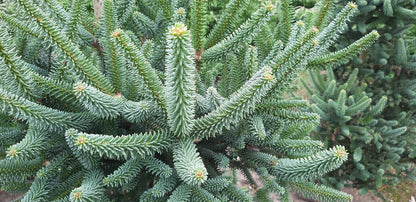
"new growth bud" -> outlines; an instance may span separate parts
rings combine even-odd
[[[342,158],[346,155],[346,151],[343,149],[340,149],[336,150],[336,155],[337,157]]]
[[[184,12],[183,8],[179,8],[177,11],[177,14],[181,15],[185,13]]]
[[[78,92],[80,92],[84,91],[85,88],[83,84],[79,84],[76,88],[77,93]]]
[[[270,11],[272,11],[274,7],[272,3],[269,2],[266,6],[266,8]]]
[[[17,154],[17,150],[13,148],[9,150],[8,155],[13,157],[14,156],[18,155]]]
[[[115,30],[112,34],[113,37],[120,37],[120,31],[119,30]]]
[[[350,8],[355,9],[357,8],[357,5],[355,3],[351,2],[348,4]]]
[[[274,78],[274,76],[273,76],[271,68],[267,68],[269,67],[265,68],[264,73],[264,78],[269,81],[272,81]]]
[[[196,178],[199,179],[203,179],[204,177],[204,171],[202,170],[196,170],[198,171],[194,171],[196,172],[194,173]]]
[[[185,25],[181,23],[176,23],[170,30],[170,34],[172,34],[174,36],[182,36],[187,33],[187,29]]]
[[[82,192],[78,191],[73,194],[73,195],[75,199],[77,199],[81,198],[82,194]]]
[[[80,145],[82,144],[86,144],[85,143],[86,138],[83,136],[81,136],[77,138],[77,144],[81,144]]]

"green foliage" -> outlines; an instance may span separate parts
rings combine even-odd
[[[231,0],[227,5],[225,10],[223,11],[221,16],[218,21],[212,29],[209,34],[205,43],[205,49],[207,49],[213,46],[217,43],[223,38],[232,32],[236,27],[236,22],[244,9],[245,6],[247,6],[248,2],[247,0]]]
[[[270,192],[287,201],[292,190],[312,199],[324,200],[339,199],[351,200],[350,196],[314,183],[316,179],[337,168],[347,159],[348,152],[340,145],[326,151],[321,141],[310,140],[306,135],[319,123],[320,115],[307,111],[308,103],[303,100],[288,100],[286,95],[302,70],[329,64],[342,64],[374,41],[378,36],[375,31],[337,53],[328,50],[337,40],[347,21],[357,10],[355,4],[350,3],[335,17],[325,10],[325,1],[319,3],[320,19],[295,22],[294,4],[289,1],[255,3],[251,1],[239,0],[223,1],[105,0],[102,16],[98,23],[92,24],[91,5],[83,1],[29,0],[18,0],[1,4],[0,13],[0,76],[0,104],[1,108],[0,123],[0,186],[9,192],[24,191],[23,201],[254,201],[250,193],[235,186],[235,176],[228,175],[240,170],[252,184],[256,184],[253,175],[258,174],[264,185],[256,194],[255,199],[268,200]],[[369,104],[368,99],[358,100],[355,107],[343,109],[336,113],[353,114]],[[325,95],[338,95],[335,82]],[[403,128],[385,132],[388,137],[395,137]],[[370,109],[375,113],[380,113],[384,103]],[[342,104],[347,98],[343,95]]]
[[[324,141],[326,145],[331,146],[341,144],[348,148],[352,154],[349,158],[346,164],[342,165],[340,169],[334,171],[332,176],[324,179],[325,183],[334,185],[338,188],[342,188],[347,181],[352,181],[354,186],[369,189],[375,189],[379,188],[384,184],[389,184],[397,182],[403,174],[411,177],[413,174],[409,167],[409,163],[403,156],[404,149],[410,144],[401,138],[409,128],[401,127],[398,120],[384,120],[382,114],[383,110],[386,106],[387,101],[387,97],[383,97],[373,102],[365,90],[366,85],[358,85],[357,80],[358,68],[349,77],[346,83],[338,82],[334,80],[334,74],[331,68],[327,68],[326,73],[322,74],[319,70],[311,72],[312,82],[315,88],[310,90],[313,95],[311,101],[315,103],[310,108],[322,117],[320,126],[313,137],[320,140]]]
[[[207,1],[201,0],[194,0],[193,3],[191,11],[193,12],[191,16],[192,18],[192,28],[193,32],[192,36],[193,48],[194,46],[196,51],[201,51],[203,47],[202,46],[204,42],[204,36],[206,32],[207,14]]]
[[[37,156],[38,155],[40,155],[45,148],[43,142],[46,141],[47,136],[46,135],[44,131],[37,131],[39,130],[30,127],[26,134],[24,139],[23,139],[18,143],[9,147],[7,153],[6,157],[12,159],[16,159],[20,160],[31,159]]]
[[[122,106],[122,102],[120,98],[114,97],[101,92],[93,87],[81,82],[79,82],[74,84],[74,88],[73,91],[77,98],[78,102],[82,103],[83,107],[89,111],[92,115],[105,119],[110,118],[114,118],[120,115],[120,107]]]
[[[194,51],[191,44],[190,34],[184,24],[178,23],[170,28],[167,40],[166,74],[166,95],[168,107],[168,115],[169,125],[176,135],[181,136],[188,136],[193,125],[192,120],[194,116],[195,102],[195,90],[196,92],[195,81],[196,71],[193,65],[193,60]]]
[[[415,6],[415,1],[411,0],[398,1],[394,0],[381,0],[373,1],[357,0],[358,12],[355,18],[344,27],[344,34],[336,44],[334,53],[349,60],[339,60],[335,62],[324,59],[331,54],[320,55],[311,65],[322,68],[330,67],[334,68],[334,74],[328,74],[325,83],[316,79],[317,73],[312,77],[314,85],[319,92],[312,100],[317,104],[312,109],[323,117],[321,133],[325,133],[328,140],[333,139],[335,144],[351,145],[349,150],[354,155],[356,151],[362,155],[356,155],[356,162],[350,160],[348,164],[352,166],[341,170],[351,176],[346,178],[337,174],[336,180],[329,182],[340,187],[348,179],[353,182],[353,186],[374,191],[386,184],[395,184],[400,180],[400,176],[413,177],[405,164],[415,162],[415,145],[416,129],[414,108],[415,102],[415,76],[414,37],[406,31],[413,26],[416,15]],[[358,39],[365,35],[371,40],[374,28],[378,30],[379,38],[371,47],[371,44],[359,43],[360,47],[353,48]],[[347,1],[327,1],[329,7],[328,11],[334,13],[341,12]],[[361,85],[360,89],[365,89],[367,94],[359,95],[353,84],[357,79]],[[333,80],[348,87],[344,88],[333,85],[325,85]],[[358,50],[365,47],[369,49],[358,55],[351,50]],[[342,100],[343,95],[339,89],[345,89],[346,102]],[[386,170],[385,174],[377,174],[378,170]],[[330,23],[324,21],[321,26],[326,26]],[[339,116],[345,112],[346,117]],[[371,101],[364,96],[372,97]],[[397,135],[386,135],[394,132]],[[346,139],[341,141],[338,136]],[[350,103],[357,103],[353,107]],[[330,138],[332,132],[334,138]],[[316,15],[308,13],[306,15]]]
[[[177,148],[173,151],[174,163],[176,169],[180,178],[186,183],[190,185],[200,185],[207,180],[207,172],[201,159],[192,141],[188,140],[183,140],[176,146]]]
[[[309,198],[319,201],[350,201],[352,200],[352,196],[343,192],[324,186],[308,182],[301,182],[297,183],[294,183],[291,187],[291,189],[296,190],[300,189],[305,191],[301,192],[300,192],[302,197]],[[327,193],[325,194],[320,194],[322,193]]]
[[[80,133],[76,131],[71,129],[66,131],[67,141],[68,145],[73,145],[79,150],[93,154],[99,154],[100,156],[104,156],[111,159],[128,159],[139,156],[143,157],[147,155],[151,155],[157,151],[159,152],[163,149],[169,144],[170,140],[170,133],[163,131],[154,132],[150,132],[143,134],[134,134],[122,136],[115,136],[117,137],[92,134]]]
[[[24,1],[18,1],[19,5],[25,10],[28,15],[35,19],[37,24],[50,39],[70,60],[74,65],[77,72],[84,77],[95,86],[106,93],[109,93],[113,91],[113,87],[111,85],[101,72],[97,68],[93,66],[92,62],[83,54],[78,46],[71,44],[69,38],[63,33],[58,31],[59,27],[56,23],[49,18],[36,7],[32,3]]]
[[[104,184],[111,187],[116,187],[129,183],[134,180],[134,179],[141,170],[143,166],[141,162],[139,161],[142,160],[138,158],[134,159],[134,158],[128,160],[113,173],[104,178]]]
[[[2,106],[2,111],[7,113],[22,121],[27,121],[30,123],[34,123],[37,127],[44,128],[52,130],[61,130],[66,129],[71,127],[76,128],[85,128],[91,122],[91,118],[88,114],[82,113],[64,112],[35,103],[23,98],[0,89],[1,102]]]
[[[225,39],[221,41],[217,44],[215,46],[211,47],[205,51],[202,55],[202,59],[207,61],[207,62],[220,59],[228,52],[233,51],[239,51],[246,44],[253,40],[261,26],[263,26],[267,23],[270,18],[270,14],[273,9],[273,4],[266,5],[268,6],[263,6],[253,14],[251,18],[241,25],[241,27],[232,33]]]
[[[69,197],[70,201],[99,201],[104,200],[105,202],[104,190],[105,192],[104,185],[104,184],[102,180],[103,178],[103,174],[98,171],[89,171],[85,173],[84,179],[80,187],[79,187],[75,189],[71,192]]]
[[[333,170],[335,167],[339,167],[347,159],[348,155],[344,147],[337,146],[328,150],[322,151],[311,156],[305,158],[293,159],[289,159],[283,158],[278,160],[274,168],[273,172],[279,180],[286,181],[304,181],[307,179],[313,179],[323,174]]]
[[[157,176],[164,177],[164,178],[168,177],[173,174],[173,169],[169,167],[170,166],[164,163],[160,160],[150,156],[143,160],[145,161],[143,162],[147,170],[153,174]]]
[[[7,32],[2,32],[0,37],[6,40],[0,42],[0,49],[2,60],[0,64],[1,72],[1,77],[4,81],[2,86],[8,90],[14,92],[19,95],[33,99],[34,96],[32,90],[33,86],[32,82],[29,77],[28,71],[29,69],[25,63],[18,59],[17,55],[12,51],[12,44],[9,43],[13,40],[8,36]],[[1,25],[0,28],[5,29]]]

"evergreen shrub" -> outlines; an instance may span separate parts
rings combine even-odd
[[[357,54],[380,36],[375,31],[342,50],[332,53],[326,52],[337,40],[348,19],[357,11],[357,4],[349,3],[334,17],[326,15],[327,5],[323,3],[317,4],[315,18],[307,23],[294,20],[294,7],[287,1],[256,3],[257,8],[248,19],[240,20],[250,0],[231,0],[211,26],[206,25],[209,8],[205,0],[186,1],[142,0],[105,1],[103,14],[99,22],[94,25],[83,0],[75,0],[62,4],[56,0],[17,0],[2,4],[0,11],[0,64],[1,76],[0,101],[1,105],[0,136],[2,154],[0,162],[0,181],[2,190],[9,192],[25,192],[20,201],[252,201],[253,197],[236,186],[234,172],[239,169],[255,187],[252,173],[259,175],[262,185],[253,196],[255,201],[268,201],[270,192],[276,194],[284,201],[289,201],[291,191],[298,192],[305,197],[321,201],[352,201],[352,196],[328,187],[314,183],[315,179],[339,167],[349,157],[346,149],[339,145],[323,150],[323,142],[308,139],[308,132],[319,123],[319,115],[307,111],[307,101],[285,99],[284,95],[302,70],[307,69],[311,64],[346,63],[345,56]],[[326,27],[316,28],[323,22],[329,22]]]
[[[344,65],[333,63],[327,66],[320,66],[321,71],[330,66],[335,73],[326,75],[322,79],[319,72],[311,72],[315,88],[316,98],[312,99],[316,106],[315,110],[320,109],[326,114],[327,119],[321,119],[321,126],[318,131],[329,144],[341,144],[348,148],[351,154],[347,163],[339,170],[333,172],[328,183],[341,187],[349,180],[364,193],[369,190],[380,191],[386,185],[394,185],[404,178],[415,180],[412,166],[416,161],[416,131],[415,118],[416,61],[414,55],[414,37],[406,35],[407,31],[414,23],[416,19],[415,0],[409,0],[357,0],[358,12],[347,25],[341,38],[334,47],[335,50],[341,50],[360,38],[364,35],[371,33],[376,28],[380,35],[380,39],[366,51],[358,55],[353,55],[351,60]],[[362,98],[363,104],[356,113],[344,115],[334,111],[347,107],[340,103],[335,104],[334,100],[338,100],[339,93],[343,88],[346,92],[347,97],[351,95],[353,100],[357,103]],[[348,1],[334,1],[328,0],[329,12],[338,13]],[[370,109],[381,104],[385,106],[375,114]],[[363,95],[357,95],[357,89],[364,89]],[[372,101],[365,101],[364,96],[372,97]]]

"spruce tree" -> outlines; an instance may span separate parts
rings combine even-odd
[[[105,0],[100,22],[95,25],[91,9],[86,9],[82,0],[65,1],[63,5],[56,0],[17,0],[3,5],[0,11],[1,27],[0,43],[1,95],[0,137],[3,154],[0,161],[0,181],[2,189],[9,192],[25,192],[20,201],[252,201],[253,197],[236,186],[234,172],[239,169],[254,186],[253,173],[259,175],[263,186],[255,193],[254,200],[261,201],[268,200],[269,193],[277,194],[284,201],[289,201],[291,191],[299,192],[305,197],[321,201],[352,201],[352,196],[315,183],[315,179],[339,167],[349,157],[346,148],[337,145],[329,149],[323,149],[323,142],[308,139],[307,133],[319,123],[319,114],[307,112],[307,101],[285,99],[284,95],[298,75],[311,62],[328,61],[339,61],[343,55],[356,54],[380,36],[375,31],[340,52],[324,54],[335,41],[348,20],[357,10],[357,4],[349,3],[334,17],[329,20],[329,25],[318,30],[316,20],[310,23],[294,22],[293,7],[289,1],[258,3],[257,10],[240,24],[242,14],[250,1],[244,0],[231,0],[208,30],[206,18],[210,8],[205,0],[183,1],[124,0],[120,1]],[[321,11],[316,16],[326,16]]]

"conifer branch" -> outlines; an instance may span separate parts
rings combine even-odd
[[[260,178],[261,181],[266,188],[279,195],[283,195],[285,188],[284,188],[276,182],[276,179],[270,175],[269,174],[266,168],[262,167],[258,169],[257,172],[259,174]]]
[[[83,180],[84,175],[84,171],[79,171],[75,173],[74,173],[67,177],[67,179],[54,187],[54,189],[49,192],[51,197],[49,198],[53,198],[55,202],[65,202],[69,201],[69,196],[72,190],[80,186]]]
[[[247,60],[249,58],[254,58],[258,59],[262,61],[266,58],[273,48],[274,43],[273,37],[274,37],[272,32],[271,27],[266,24],[267,25],[262,26],[259,33],[254,39],[255,46],[251,46],[248,50],[254,56],[249,57],[246,56]],[[258,65],[254,65],[254,67],[256,66]]]
[[[126,63],[125,62],[123,52],[116,42],[112,39],[111,35],[114,30],[118,28],[118,23],[115,8],[114,1],[104,1],[103,12],[101,19],[103,26],[103,38],[102,36],[103,44],[104,52],[106,57],[105,58],[106,65],[108,69],[108,75],[114,87],[116,92],[124,92],[123,88],[126,75],[123,73],[126,71],[124,67]]]
[[[207,19],[206,20],[207,5],[207,1],[205,0],[194,0],[192,6],[192,13],[191,18],[193,23],[191,24],[193,25],[192,30],[193,30],[192,37],[193,47],[195,48],[196,54],[197,54],[202,51],[204,43],[206,29],[207,27],[206,23]]]
[[[64,30],[70,40],[72,40],[75,38],[75,34],[77,27],[78,24],[81,19],[82,10],[83,2],[80,0],[73,0],[72,2],[72,6],[69,14],[69,18],[67,19],[66,24]]]
[[[17,161],[8,159],[4,159],[0,161],[0,181],[4,183],[5,182],[19,182],[24,181],[25,178],[33,175],[42,167],[43,159],[39,157],[37,158],[25,161]]]
[[[40,29],[37,25],[32,22],[25,23],[11,16],[3,11],[0,11],[0,19],[4,21],[9,24],[11,28],[16,30],[20,30],[21,32],[36,38],[43,36]]]
[[[210,48],[216,44],[226,35],[232,31],[232,26],[241,14],[242,9],[247,6],[248,2],[247,0],[232,0],[227,4],[226,9],[223,13],[221,17],[209,34],[209,35],[204,45],[205,45],[205,49],[206,49]]]
[[[67,12],[57,0],[45,0],[45,2],[48,6],[58,18],[61,23],[62,23],[66,22],[67,18],[65,17],[69,14]]]
[[[41,179],[39,179],[33,182],[24,198],[20,200],[23,202],[44,201],[46,201],[47,196],[49,187],[47,181],[47,179],[43,178]]]
[[[317,152],[322,150],[324,145],[321,141],[301,140],[282,139],[272,143],[273,150],[277,152],[275,153],[283,153],[288,156],[301,157],[312,155],[316,153]]]
[[[128,0],[118,3],[117,8],[118,6],[118,15],[121,23],[126,23],[126,22],[130,17],[131,16],[133,11],[135,7],[136,0]]]
[[[191,189],[189,185],[183,183],[177,187],[172,193],[172,194],[167,201],[169,202],[184,201],[189,201],[189,200],[191,196]]]
[[[32,100],[36,97],[33,93],[33,84],[29,77],[29,70],[27,66],[19,59],[13,49],[15,45],[11,44],[12,40],[10,36],[8,36],[7,31],[0,32],[0,58],[2,59],[0,62],[0,68],[1,74],[4,74],[6,76],[2,78],[8,81],[4,84],[6,84],[10,90],[15,91],[17,94]],[[5,29],[5,26],[0,26],[0,28]]]
[[[204,189],[198,186],[192,186],[191,189],[192,191],[191,200],[198,201],[205,201],[220,202],[220,200],[211,193]]]
[[[243,45],[250,43],[253,39],[259,32],[262,26],[266,24],[270,19],[271,14],[274,6],[270,3],[271,4],[264,5],[255,12],[250,19],[245,22],[240,28],[235,31],[226,38],[214,46],[208,49],[202,54],[202,58],[208,62],[215,61],[220,59],[224,57],[225,53],[232,51],[236,52],[242,49]]]
[[[74,84],[73,91],[77,97],[78,102],[82,103],[83,106],[92,114],[100,118],[109,119],[113,119],[120,115],[121,108],[123,102],[122,97],[111,96],[103,93],[93,87],[81,82],[79,82]]]
[[[104,183],[106,186],[115,187],[122,187],[122,186],[131,182],[134,180],[141,170],[143,166],[142,159],[137,158],[133,158],[128,160],[116,170],[111,174],[104,178]]]
[[[279,117],[280,119],[293,120],[312,122],[319,121],[320,117],[316,114],[315,113],[305,112],[296,111],[290,110],[282,109],[273,112],[273,115]]]
[[[326,26],[332,17],[333,1],[323,0],[319,15],[295,13],[290,0],[258,5],[246,0],[238,0],[209,2],[205,0],[168,1],[104,0],[104,14],[99,23],[90,27],[82,0],[77,0],[63,6],[56,0],[17,0],[15,4],[25,16],[14,16],[9,7],[0,12],[0,20],[5,22],[9,31],[15,35],[16,48],[0,35],[0,68],[7,72],[13,67],[15,74],[2,75],[5,79],[0,81],[0,107],[4,115],[0,115],[0,150],[6,151],[5,158],[0,161],[0,183],[6,190],[27,190],[26,201],[108,201],[107,194],[113,200],[158,201],[254,201],[249,193],[237,187],[235,172],[240,169],[252,186],[257,186],[252,173],[257,172],[264,187],[256,190],[255,200],[267,201],[271,192],[289,201],[291,190],[305,189],[305,196],[321,199],[316,195],[321,192],[324,200],[339,196],[333,190],[303,184],[339,167],[347,158],[346,150],[341,145],[324,151],[322,142],[308,139],[306,135],[318,124],[320,117],[327,120],[334,114],[341,123],[352,122],[362,125],[348,128],[344,125],[334,133],[339,137],[359,133],[359,139],[369,145],[374,143],[378,150],[384,149],[381,142],[391,141],[411,130],[394,123],[380,128],[376,134],[361,124],[384,124],[383,120],[375,121],[371,118],[382,111],[388,100],[382,98],[374,106],[366,93],[364,84],[349,95],[347,90],[354,89],[359,70],[354,70],[345,85],[337,86],[335,73],[327,67],[327,75],[313,75],[312,80],[321,94],[311,98],[317,103],[310,107],[316,113],[309,112],[308,101],[287,100],[286,94],[296,89],[291,86],[301,71],[310,66],[317,67],[343,64],[374,41],[379,36],[374,32],[342,50],[330,53],[327,49],[332,46],[348,20],[358,8],[351,2]],[[398,162],[405,143],[401,142],[391,147],[392,154],[385,155],[393,161]],[[15,76],[21,74],[30,84],[25,91],[18,92]],[[357,148],[353,158],[356,166],[363,170],[364,163]],[[371,178],[370,173],[360,173],[359,179]],[[206,39],[205,30],[208,25],[212,28]],[[229,168],[234,176],[223,176]],[[305,19],[294,24],[298,16]],[[402,50],[404,40],[398,40]],[[400,62],[404,57],[395,56]],[[29,91],[33,96],[24,94]]]
[[[231,184],[225,188],[225,190],[224,194],[228,196],[231,200],[236,201],[248,202],[252,202],[253,201],[250,195],[246,192],[240,189],[234,185]]]
[[[3,111],[7,111],[12,116],[20,120],[27,121],[37,127],[55,130],[60,130],[70,128],[70,127],[82,129],[89,125],[91,120],[88,114],[82,113],[74,113],[64,112],[37,104],[22,98],[16,95],[12,94],[0,89],[0,101]]]
[[[44,94],[46,94],[62,102],[73,106],[77,108],[82,108],[82,104],[78,101],[75,93],[71,84],[64,81],[60,81],[49,77],[43,76],[37,73],[31,71],[30,75],[34,82],[37,87],[44,89]]]
[[[293,182],[290,186],[292,190],[293,190],[297,193],[299,193],[302,197],[314,200],[321,201],[330,201],[349,202],[353,201],[353,196],[351,195],[337,190],[326,186],[320,185],[310,182]]]
[[[124,106],[121,113],[122,113],[123,118],[124,118],[130,122],[135,123],[143,123],[154,115],[158,114],[159,111],[160,113],[160,108],[153,101],[145,100],[137,102],[133,102],[133,101],[128,100],[124,102]]]
[[[116,136],[116,137],[105,135],[87,134],[70,129],[66,133],[68,145],[74,145],[76,149],[93,155],[97,154],[102,157],[106,157],[112,159],[127,159],[141,157],[154,154],[154,152],[159,152],[166,148],[171,140],[170,134],[165,131],[150,132],[141,134],[134,134],[122,136]]]
[[[219,192],[223,191],[226,187],[230,185],[230,180],[225,177],[221,176],[218,177],[212,178],[211,178],[206,181],[202,186],[202,188],[206,189],[207,191],[214,192]]]
[[[277,30],[280,32],[280,39],[283,43],[287,43],[289,39],[290,34],[292,29],[292,24],[294,20],[293,17],[294,9],[293,11],[292,1],[290,0],[286,0],[288,1],[280,1],[280,10],[282,11],[279,17],[280,22],[278,27],[281,28]]]
[[[77,46],[72,43],[63,33],[58,31],[59,29],[57,25],[52,21],[45,16],[35,5],[27,0],[17,0],[18,4],[23,7],[26,13],[36,20],[37,23],[43,30],[51,39],[74,64],[75,67],[80,74],[89,82],[94,86],[106,93],[110,93],[114,91],[111,85],[104,75],[95,67],[93,65],[91,61],[87,59]]]
[[[3,184],[2,185],[1,190],[5,192],[26,192],[30,187],[32,183],[31,181],[26,181],[22,182],[11,182]]]
[[[266,133],[264,124],[263,120],[260,116],[256,116],[256,115],[252,117],[250,121],[250,127],[249,125],[252,135],[254,135],[257,139],[261,140],[263,140],[265,139],[267,134]]]
[[[296,159],[279,159],[274,168],[273,174],[280,180],[289,181],[299,182],[304,181],[310,179],[314,179],[326,173],[335,169],[340,166],[343,162],[347,160],[348,154],[343,146],[337,146],[328,150],[322,151],[312,156]]]
[[[162,84],[157,75],[155,71],[148,62],[143,56],[141,52],[139,52],[138,48],[132,43],[130,38],[126,34],[123,30],[115,30],[112,35],[115,39],[120,45],[125,52],[127,57],[134,65],[140,75],[142,76],[146,86],[151,92],[153,97],[161,107],[164,110],[166,110],[166,101],[163,95],[163,91]]]
[[[356,4],[352,2],[349,2],[336,16],[329,24],[328,26],[323,29],[321,33],[317,36],[317,40],[319,44],[320,43],[325,42],[325,43],[321,45],[321,50],[325,50],[326,49],[335,43],[339,36],[340,31],[341,32],[348,21],[350,17],[352,17],[356,13],[358,9]]]
[[[143,163],[147,170],[151,173],[157,176],[164,178],[166,178],[173,174],[173,170],[170,166],[166,164],[162,161],[156,158],[148,156],[143,161]]]
[[[328,66],[334,67],[339,66],[345,64],[351,60],[354,56],[366,49],[374,43],[380,36],[377,32],[378,31],[373,31],[352,44],[345,48],[332,53],[327,54],[319,56],[317,57],[319,58],[314,58],[309,62],[308,63],[309,68],[320,68]]]
[[[169,5],[166,0],[156,0],[156,3],[159,7],[160,9],[161,7],[164,15],[167,19],[171,19],[172,17],[171,10]]]
[[[275,40],[273,47],[270,51],[266,58],[263,60],[261,64],[264,65],[268,64],[272,59],[279,55],[279,52],[280,54],[284,47],[284,46],[283,42],[281,40],[277,40],[276,42]]]
[[[67,164],[69,164],[68,161],[70,162],[71,158],[68,153],[65,152],[60,154],[52,160],[50,164],[41,168],[36,174],[36,178],[32,183],[28,191],[22,200],[26,202],[39,201],[48,201],[50,198],[50,192],[52,189],[51,185],[51,181],[55,176],[59,174],[59,169]]]
[[[79,150],[76,144],[73,144],[72,139],[73,141],[73,135],[76,134],[77,131],[73,129],[68,129],[65,134],[65,138],[66,142],[69,147],[71,151],[78,161],[79,162],[80,162],[82,166],[88,170],[94,170],[98,168],[99,164],[99,162],[97,158],[95,158],[99,155],[90,155],[89,153]]]
[[[4,146],[13,144],[17,142],[23,138],[25,133],[27,132],[24,127],[20,126],[13,126],[11,127],[0,127],[0,145]]]
[[[320,6],[319,11],[316,15],[315,23],[314,26],[315,26],[319,29],[326,25],[329,18],[329,17],[333,17],[329,14],[331,14],[332,8],[334,5],[334,4],[333,0],[326,0],[318,2],[320,3]]]
[[[174,189],[178,181],[178,177],[175,173],[175,175],[172,175],[167,178],[160,178],[154,186],[146,192],[150,192],[153,197],[158,198],[162,197],[166,195]],[[141,195],[144,196],[145,194]]]
[[[132,16],[134,22],[138,28],[138,30],[143,37],[150,38],[155,36],[157,26],[155,22],[153,21],[148,17],[142,13],[137,11],[135,11]]]
[[[32,159],[37,156],[40,156],[42,151],[44,150],[46,145],[45,143],[47,136],[44,131],[39,130],[33,127],[29,127],[29,128],[26,135],[25,134],[25,138],[18,143],[9,147],[6,157],[10,159],[17,160],[25,160]]]
[[[208,114],[203,117],[196,120],[193,132],[197,134],[199,138],[200,137],[205,137],[214,136],[216,132],[221,132],[224,127],[228,128],[231,124],[240,121],[244,117],[254,110],[255,104],[260,101],[260,100],[272,86],[274,84],[275,80],[270,68],[266,66],[258,71],[248,82],[235,93],[231,96],[229,100],[225,101],[221,106],[214,111]]]
[[[296,40],[304,34],[305,32],[306,27],[304,22],[303,21],[299,21],[295,23],[294,24],[290,32],[289,37],[287,44],[291,44],[295,42],[295,40]]]
[[[253,152],[243,151],[245,152],[241,152],[242,161],[248,164],[253,164],[259,167],[268,167],[276,164],[278,160],[279,159],[275,156],[267,153],[261,152]]]
[[[293,108],[307,107],[308,105],[308,101],[304,100],[279,100],[271,99],[267,99],[256,105],[256,109],[261,110],[271,110],[269,111],[275,110]]]
[[[105,191],[103,181],[102,181],[104,177],[101,171],[100,171],[94,170],[96,171],[89,171],[85,174],[84,179],[80,187],[77,188],[73,190],[72,191],[70,195],[70,200],[73,201],[79,202],[94,201],[100,201],[105,199],[104,192]]]
[[[174,162],[175,169],[176,169],[181,180],[190,185],[195,186],[200,185],[206,181],[208,177],[208,174],[206,169],[199,154],[196,149],[195,145],[190,139],[185,140],[181,140],[176,147],[173,152]]]
[[[167,111],[169,126],[176,136],[188,136],[192,127],[193,123],[196,93],[195,79],[196,73],[194,66],[193,59],[194,50],[191,45],[190,36],[189,32],[183,23],[177,23],[169,29],[167,41],[166,74],[166,89]]]

